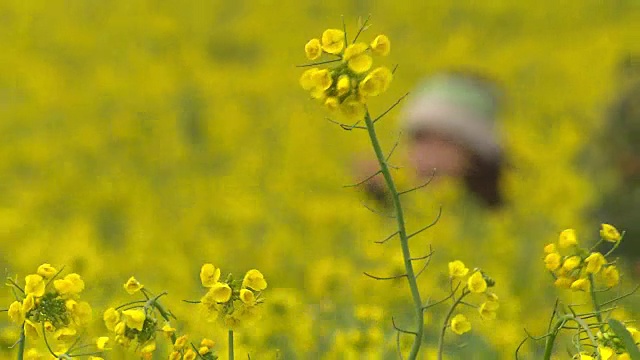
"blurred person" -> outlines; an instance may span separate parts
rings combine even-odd
[[[468,191],[484,208],[499,209],[503,203],[503,198],[499,184],[504,165],[503,152],[495,125],[499,108],[500,93],[497,86],[487,78],[475,73],[459,71],[437,74],[422,81],[412,93],[403,110],[400,122],[402,130],[407,138],[407,153],[409,165],[419,180],[425,181],[435,174],[436,178],[445,177],[460,179]],[[384,191],[385,187],[381,175],[366,183],[367,191],[376,199],[381,200],[385,198]],[[366,166],[370,174],[372,166]]]
[[[599,135],[597,150],[601,165],[610,169],[607,186],[602,197],[597,216],[600,222],[609,223],[626,232],[623,240],[620,244],[620,254],[631,262],[635,269],[636,276],[640,276],[640,55],[629,56],[622,61],[619,74],[620,91],[610,108],[604,125]]]

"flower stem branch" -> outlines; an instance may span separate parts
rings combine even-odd
[[[228,351],[229,355],[228,359],[230,360],[234,360],[234,335],[233,330],[229,329],[228,334]]]
[[[455,300],[444,319],[442,328],[441,329],[441,333],[439,338],[438,353],[438,360],[442,360],[444,352],[444,339],[446,331],[450,318],[453,313],[455,309],[462,301],[464,297],[470,293],[470,292],[463,289],[461,294],[459,298]],[[454,291],[452,294],[456,293]],[[457,291],[457,286],[456,289]]]
[[[414,305],[415,317],[415,335],[408,359],[412,360],[416,359],[421,346],[424,328],[423,319],[424,315],[422,307],[423,307],[413,267],[412,261],[404,219],[404,215],[397,189],[378,139],[375,129],[374,123],[367,109],[365,116],[365,121],[370,140],[378,161],[380,167],[380,171],[383,176],[392,198],[402,251],[405,269],[405,273],[411,292]]]
[[[24,356],[25,345],[26,339],[24,325],[23,325],[20,333],[20,337],[18,341],[18,348],[17,359],[19,360],[23,360]]]

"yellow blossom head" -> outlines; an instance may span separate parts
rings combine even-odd
[[[606,286],[610,288],[616,286],[619,282],[619,272],[616,266],[613,265],[605,267],[602,271],[602,277]]]
[[[339,54],[343,50],[345,43],[345,35],[342,30],[334,29],[328,29],[323,32],[321,37],[322,49],[326,52],[332,54]]]
[[[23,299],[22,306],[22,310],[23,314],[26,314],[30,311],[35,307],[35,299],[33,294],[29,294]]]
[[[229,285],[225,283],[217,282],[211,286],[205,297],[210,299],[217,303],[222,303],[226,302],[230,299],[232,294],[232,290]]]
[[[482,318],[490,320],[495,319],[496,315],[496,312],[499,307],[499,302],[495,301],[488,300],[481,304],[478,310]]]
[[[314,38],[305,44],[305,53],[308,59],[310,60],[314,60],[318,58],[322,55],[322,46],[319,39]]]
[[[370,73],[360,82],[358,87],[359,93],[363,96],[376,96],[385,91],[386,91],[389,85],[392,80],[393,76],[392,72],[386,67],[378,67]]]
[[[583,291],[588,292],[590,289],[590,284],[589,280],[584,278],[581,278],[574,281],[573,282],[570,286],[571,290],[576,291]]]
[[[57,272],[57,270],[49,264],[47,263],[43,263],[45,264],[40,265],[37,270],[37,274],[41,276],[46,279],[48,279],[54,276]]]
[[[546,255],[544,259],[545,266],[547,270],[553,271],[559,268],[561,264],[561,257],[559,253],[554,252]]]
[[[183,360],[195,360],[197,357],[197,355],[195,351],[194,352],[191,348],[184,352]]]
[[[481,272],[479,271],[475,271],[469,278],[467,282],[467,286],[470,292],[475,293],[481,293],[485,292],[487,288],[487,284]]]
[[[327,109],[331,111],[336,111],[340,108],[340,104],[338,98],[334,97],[331,96],[326,98],[324,103]]]
[[[122,311],[122,315],[124,316],[126,326],[129,328],[136,329],[140,331],[143,329],[144,323],[146,319],[146,312],[142,309],[131,309]]]
[[[141,290],[144,286],[133,276],[131,276],[123,286],[126,292],[131,295]]]
[[[558,246],[561,248],[566,248],[577,245],[577,240],[576,233],[574,229],[566,229],[561,232],[559,236],[558,242]]]
[[[188,341],[188,335],[183,335],[179,337],[178,337],[174,343],[174,350],[176,350],[177,351],[182,349],[187,345]]]
[[[577,256],[572,256],[566,259],[565,260],[562,266],[562,267],[565,271],[569,272],[575,269],[581,264],[582,260],[579,256],[575,255]]]
[[[585,272],[592,274],[598,273],[606,262],[606,260],[603,255],[599,252],[593,252],[585,259],[585,263],[587,264]]]
[[[215,345],[215,341],[212,340],[207,338],[203,338],[201,342],[201,346],[204,346],[209,348],[213,348]]]
[[[96,347],[100,350],[106,350],[109,342],[109,337],[99,337],[96,341]]]
[[[259,270],[255,269],[250,269],[245,275],[242,284],[242,288],[250,288],[257,291],[261,291],[267,288],[267,283],[263,275]]]
[[[452,318],[450,323],[451,329],[455,334],[461,335],[471,330],[471,324],[466,317],[462,314],[457,314]]]
[[[373,53],[377,55],[385,56],[389,54],[390,50],[390,42],[389,38],[385,35],[379,35],[372,41],[370,46]]]
[[[344,116],[349,119],[362,119],[365,114],[365,110],[364,106],[355,96],[351,95],[344,100],[339,108]]]
[[[103,317],[103,319],[105,323],[105,325],[109,331],[114,331],[116,325],[120,320],[120,313],[114,308],[109,308],[104,312]]]
[[[211,287],[219,281],[221,274],[221,270],[213,265],[208,263],[201,267],[200,275],[200,279],[203,286],[207,287]]]
[[[351,87],[351,80],[349,76],[345,74],[346,75],[340,75],[337,82],[336,87],[336,91],[337,89],[338,96],[342,96],[346,94],[350,91]]]
[[[556,249],[556,245],[554,243],[550,243],[550,244],[545,245],[544,249],[544,253],[547,254],[553,253],[557,251]]]
[[[613,226],[609,224],[601,224],[600,236],[604,241],[615,243],[621,240],[621,235],[617,229]]]
[[[54,280],[54,288],[62,295],[74,295],[79,294],[83,290],[85,286],[84,282],[79,275],[75,273],[72,273],[65,276],[64,279],[60,279]]]
[[[31,294],[36,297],[42,297],[44,294],[46,285],[42,276],[37,274],[30,274],[25,277],[25,292],[27,295]]]
[[[356,73],[363,73],[367,71],[371,68],[373,61],[370,55],[365,52],[368,50],[368,44],[360,42],[353,44],[349,45],[345,50],[343,58],[343,61],[347,62],[349,69]]]
[[[22,303],[18,301],[13,301],[9,307],[8,312],[9,319],[14,323],[17,324],[21,324],[24,322],[25,318],[25,314],[22,309],[23,309]]]
[[[239,295],[241,301],[246,305],[247,305],[251,306],[255,304],[255,297],[254,293],[250,290],[246,289],[241,289]]]
[[[467,275],[469,271],[469,270],[462,261],[458,260],[454,260],[454,261],[448,263],[449,273],[450,278],[461,278]]]

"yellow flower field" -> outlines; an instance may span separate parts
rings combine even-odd
[[[56,291],[89,302],[93,314],[83,335],[87,343],[117,333],[115,317],[107,330],[105,310],[161,293],[159,315],[167,308],[175,317],[165,329],[158,322],[155,348],[145,352],[157,360],[170,357],[176,337],[186,333],[197,349],[227,359],[227,327],[185,300],[213,299],[210,310],[224,314],[218,303],[242,301],[254,323],[235,322],[235,358],[268,359],[396,359],[398,345],[405,353],[411,347],[411,336],[396,337],[394,323],[401,327],[412,325],[412,297],[405,280],[377,281],[362,274],[397,275],[405,271],[397,239],[375,244],[396,230],[395,223],[358,187],[343,187],[361,180],[353,164],[374,156],[365,131],[347,131],[324,119],[329,113],[299,86],[304,64],[321,54],[324,29],[342,29],[343,17],[350,37],[358,30],[358,19],[371,15],[371,27],[360,36],[376,46],[373,68],[356,48],[347,67],[360,74],[380,66],[396,70],[387,89],[366,101],[372,114],[380,114],[426,76],[448,69],[471,68],[496,79],[505,92],[505,108],[499,118],[509,166],[502,182],[508,205],[498,211],[468,211],[462,185],[452,180],[430,185],[403,198],[407,228],[411,233],[434,221],[443,206],[438,223],[410,241],[415,257],[434,251],[417,284],[424,299],[439,300],[449,295],[449,278],[469,276],[470,297],[486,292],[485,271],[495,282],[495,298],[455,316],[446,338],[445,359],[512,359],[527,330],[534,336],[545,334],[557,296],[581,302],[583,293],[557,289],[549,272],[562,267],[560,257],[543,252],[545,245],[557,241],[561,231],[572,227],[580,244],[599,239],[598,226],[592,216],[608,178],[593,176],[585,156],[603,125],[605,113],[620,87],[619,69],[622,59],[639,52],[640,5],[634,1],[517,2],[501,0],[483,2],[357,1],[218,1],[198,2],[156,1],[46,2],[7,0],[1,2],[0,64],[0,268],[23,287],[28,274],[29,293],[45,298],[37,287],[63,268]],[[15,359],[20,330],[6,314],[23,321],[11,285],[0,292],[0,350],[0,359]],[[446,304],[424,312],[425,338],[419,358],[435,359]],[[396,109],[383,118],[376,128],[383,147],[389,151],[400,134]],[[404,188],[413,183],[401,142],[394,156],[398,184]],[[104,359],[140,359],[141,352],[111,343]],[[27,339],[28,359],[50,359],[43,341]],[[541,359],[543,343],[528,341],[520,352],[523,359]],[[145,315],[130,311],[127,329],[144,328]],[[586,270],[597,273],[606,261],[594,255]],[[620,311],[621,319],[637,319],[637,306]],[[637,280],[630,275],[618,278],[625,292]],[[565,232],[558,246],[572,241]],[[617,239],[607,227],[602,237]],[[257,303],[259,314],[250,311]]]

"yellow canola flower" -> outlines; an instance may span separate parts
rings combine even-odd
[[[568,277],[560,276],[555,280],[554,285],[559,288],[569,289],[574,281],[573,279]]]
[[[107,346],[109,342],[109,337],[99,337],[96,341],[96,347],[100,350],[107,350]]]
[[[314,38],[305,44],[305,51],[306,57],[310,60],[314,60],[320,57],[322,53],[322,46],[319,39]]]
[[[124,335],[124,334],[126,330],[126,324],[124,321],[120,321],[115,325],[114,330],[113,330],[116,335]],[[116,340],[118,340],[118,337],[116,337]]]
[[[551,253],[547,254],[544,259],[545,266],[547,270],[553,271],[559,268],[561,264],[561,255],[555,252]]]
[[[598,273],[606,262],[606,260],[603,255],[599,252],[593,252],[585,259],[585,263],[587,264],[585,272],[592,274]]]
[[[267,283],[263,275],[259,270],[255,269],[250,269],[245,275],[242,284],[242,288],[250,288],[257,291],[261,291],[267,288]]]
[[[197,358],[197,354],[191,349],[188,349],[185,353],[183,359],[184,360],[194,360]]]
[[[146,354],[151,353],[156,350],[156,344],[155,339],[151,339],[153,340],[150,340],[141,346],[140,352],[143,354]]]
[[[104,322],[106,327],[109,331],[113,331],[120,320],[120,316],[119,312],[112,307],[113,308],[109,308],[104,312],[103,317]]]
[[[619,282],[619,272],[616,266],[612,265],[607,267],[602,271],[602,275],[605,285],[610,288],[616,286]]]
[[[63,341],[67,341],[73,338],[77,333],[76,329],[69,327],[58,328],[54,333],[54,337],[56,340]]]
[[[598,350],[600,357],[601,360],[612,360],[616,359],[616,355],[615,351],[611,348],[606,346],[598,346]]]
[[[25,291],[26,295],[31,294],[36,297],[42,297],[44,294],[46,285],[42,276],[37,274],[30,274],[25,277]]]
[[[581,360],[593,360],[595,359],[591,356],[587,354],[583,353],[582,354],[581,352],[579,360],[580,359]]]
[[[141,290],[144,286],[133,276],[131,276],[126,282],[123,286],[126,292],[131,295]]]
[[[589,280],[584,278],[581,278],[576,280],[570,285],[571,290],[576,291],[583,291],[588,292],[590,289],[590,284]]]
[[[364,118],[365,114],[365,110],[364,106],[355,96],[351,95],[345,99],[342,103],[340,107],[341,112],[346,118],[351,119],[360,120]]]
[[[487,284],[484,278],[480,272],[476,270],[469,278],[467,284],[467,286],[470,292],[475,293],[481,293],[485,292],[487,288]]]
[[[453,332],[459,335],[461,335],[471,330],[471,324],[466,317],[462,314],[457,314],[452,318],[451,323],[451,328]]]
[[[215,341],[212,340],[207,338],[203,338],[200,345],[205,347],[212,348],[215,346]]]
[[[11,321],[12,322],[16,324],[21,324],[24,322],[25,318],[25,314],[22,309],[22,305],[23,304],[18,301],[13,301],[9,307],[8,312],[8,316]]]
[[[492,301],[488,300],[481,304],[479,308],[479,312],[482,318],[485,319],[491,320],[496,318],[496,312],[499,307],[499,303],[496,301]]]
[[[544,249],[544,253],[547,254],[553,253],[557,252],[556,247],[557,246],[553,243],[552,243],[545,245]]]
[[[251,306],[255,304],[255,297],[254,293],[250,290],[246,289],[241,289],[239,295],[240,298],[243,303],[247,305]]]
[[[22,313],[25,314],[25,315],[35,307],[35,298],[33,294],[29,294],[23,299],[22,306]]]
[[[385,35],[381,34],[382,35],[378,35],[371,43],[370,46],[373,53],[377,55],[385,56],[389,54],[390,50],[390,42],[389,38]]]
[[[343,57],[343,61],[347,62],[349,69],[356,73],[363,73],[367,71],[371,68],[373,61],[370,55],[366,53],[369,47],[366,43],[359,42],[354,44],[349,45],[345,50]]]
[[[351,80],[349,76],[347,75],[340,75],[337,82],[336,88],[338,95],[338,96],[342,96],[346,94],[350,91],[351,87]]]
[[[631,358],[629,354],[625,352],[617,355],[617,360],[631,360]]]
[[[210,352],[210,348],[209,348],[205,346],[201,346],[198,350],[198,354],[200,355],[204,355]]]
[[[581,264],[582,260],[579,256],[575,255],[577,256],[572,256],[566,259],[565,260],[562,266],[562,267],[565,271],[569,272],[575,269]]]
[[[340,104],[338,99],[335,97],[327,97],[325,100],[324,104],[328,110],[332,111],[336,111],[340,108]]]
[[[40,265],[37,270],[37,274],[41,276],[46,279],[48,279],[55,275],[57,272],[57,270],[49,264],[47,263],[43,263],[45,264]]]
[[[306,70],[302,73],[302,74],[299,80],[300,85],[303,89],[307,91],[312,90],[315,86],[314,78],[314,74],[321,70],[318,68],[311,68]]]
[[[74,295],[79,293],[83,290],[85,286],[84,282],[79,275],[75,273],[72,273],[65,276],[64,279],[60,279],[54,280],[54,288],[62,295]]]
[[[39,337],[38,330],[35,323],[28,319],[27,318],[24,322],[24,328],[25,334],[28,338],[32,338],[35,339]]]
[[[214,302],[217,303],[223,303],[228,302],[232,295],[232,290],[228,284],[219,282],[212,285],[205,296],[206,300],[203,302],[208,303]]]
[[[561,248],[568,248],[568,247],[577,245],[577,240],[576,233],[574,229],[566,229],[561,232],[559,236],[558,242],[558,246]]]
[[[621,240],[621,235],[617,229],[613,226],[609,224],[601,224],[600,236],[604,241],[615,243]]]
[[[167,337],[170,338],[172,334],[176,333],[176,329],[172,327],[169,323],[165,323],[161,329],[162,333],[163,331]]]
[[[626,327],[627,331],[629,332],[633,339],[635,343],[640,343],[640,332],[637,328],[633,327]]]
[[[211,287],[219,281],[221,275],[221,271],[218,267],[217,269],[213,264],[207,263],[201,267],[200,275],[200,279],[203,286],[207,287]]]
[[[182,359],[182,355],[181,353],[177,351],[172,351],[169,356],[169,360],[180,360]]]
[[[132,309],[128,310],[121,311],[124,317],[125,321],[127,327],[141,331],[143,329],[144,323],[146,319],[146,312],[142,309]]]
[[[51,332],[55,330],[55,328],[51,322],[49,321],[45,321],[44,325],[44,329],[48,332]]]
[[[469,270],[462,261],[458,260],[454,260],[454,261],[448,263],[449,274],[450,278],[461,278],[467,275],[469,271]]]
[[[345,43],[345,35],[342,30],[334,29],[328,29],[323,32],[321,37],[322,49],[326,52],[332,54],[339,54],[343,50]]]
[[[188,342],[188,335],[183,335],[179,337],[178,337],[174,343],[174,345],[173,347],[175,351],[178,351],[184,348]]]
[[[392,72],[386,67],[378,67],[366,76],[359,84],[358,88],[361,95],[366,96],[376,96],[382,93],[388,89],[389,85],[392,80],[393,76]]]

